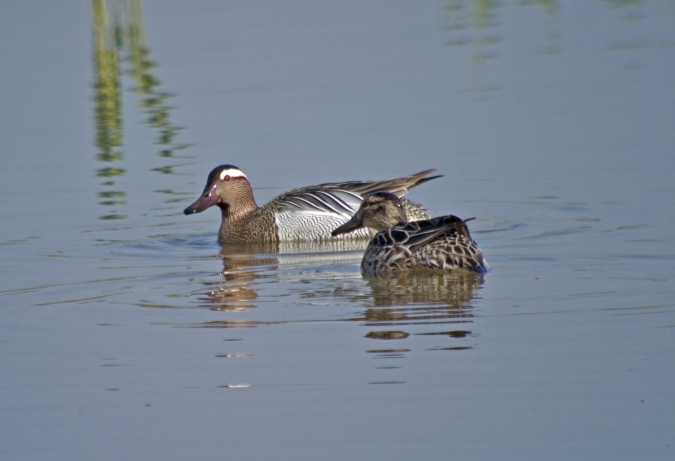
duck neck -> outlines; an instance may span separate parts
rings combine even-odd
[[[251,188],[249,187],[243,187],[238,190],[235,199],[230,203],[223,203],[219,204],[223,219],[228,221],[235,222],[240,220],[248,216],[258,210]]]

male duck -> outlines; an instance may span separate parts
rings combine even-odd
[[[387,192],[375,192],[364,197],[359,209],[352,219],[333,231],[331,235],[337,235],[365,227],[372,228],[378,232],[369,243],[361,263],[361,269],[364,276],[382,275],[392,271],[419,268],[426,268],[448,270],[460,270],[483,274],[490,268],[481,251],[471,237],[465,221],[451,215],[429,219],[407,222],[406,212],[397,196]]]
[[[379,181],[355,181],[336,183],[329,183],[294,189],[280,195],[261,207],[257,206],[247,176],[234,165],[221,165],[211,171],[201,197],[183,211],[187,215],[200,212],[216,204],[223,215],[218,238],[221,243],[247,243],[330,239],[331,230],[347,221],[356,211],[364,195],[376,190],[385,190],[401,198],[409,189],[439,176],[427,176],[437,170],[432,169],[404,177]],[[413,202],[402,198],[401,202],[409,215],[419,219],[430,218],[428,210]],[[361,229],[346,238],[362,238],[371,236],[374,232]]]

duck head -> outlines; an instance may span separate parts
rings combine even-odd
[[[256,206],[253,200],[252,190],[246,175],[236,166],[226,164],[216,167],[210,172],[204,189],[200,197],[183,211],[187,215],[201,212],[212,206],[216,205],[221,208],[224,212],[234,205],[249,205],[251,201],[254,207]]]
[[[334,236],[352,231],[362,227],[367,227],[378,231],[391,227],[400,222],[407,222],[407,216],[404,208],[399,198],[395,195],[388,192],[378,191],[367,195],[363,199],[357,212],[349,221],[332,231],[332,235]]]

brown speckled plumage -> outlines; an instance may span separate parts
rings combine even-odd
[[[407,270],[421,268],[446,270],[460,270],[484,274],[489,267],[480,249],[472,238],[464,221],[452,215],[408,222],[405,210],[396,196],[385,192],[375,192],[365,197],[358,211],[352,219],[334,231],[334,235],[352,231],[364,226],[378,231],[369,244],[362,260],[361,269],[364,276],[380,275],[393,271]]]

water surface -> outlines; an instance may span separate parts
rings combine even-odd
[[[102,2],[69,5],[16,3],[0,6],[2,71],[0,81],[2,163],[0,205],[0,453],[3,459],[376,459],[673,459],[675,412],[674,378],[675,274],[675,155],[675,3],[667,0],[619,1],[399,2]],[[222,163],[235,164],[248,174],[259,204],[292,187],[339,180],[391,178],[435,167],[445,176],[414,189],[409,195],[438,213],[477,218],[469,226],[492,267],[486,276],[418,273],[364,281],[358,270],[362,247],[288,244],[274,249],[220,247],[216,240],[219,216],[215,209],[185,218],[181,211],[199,195],[210,168]]]

